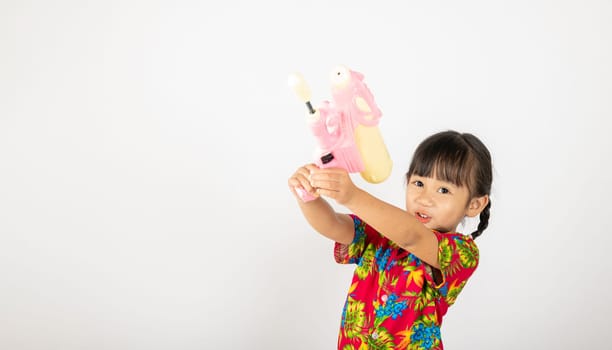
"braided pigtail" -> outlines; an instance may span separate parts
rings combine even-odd
[[[491,200],[489,200],[488,204],[480,214],[480,221],[478,225],[477,230],[472,233],[471,232],[472,239],[475,239],[482,234],[482,233],[488,226],[489,217],[490,217]]]

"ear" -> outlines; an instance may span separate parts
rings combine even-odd
[[[484,195],[484,196],[472,198],[469,203],[466,212],[466,216],[470,217],[474,217],[479,215],[489,203],[489,197],[488,195]]]

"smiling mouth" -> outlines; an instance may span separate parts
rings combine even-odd
[[[424,224],[428,223],[431,219],[432,218],[422,213],[418,212],[415,215],[418,221]]]

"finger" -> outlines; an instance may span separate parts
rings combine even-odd
[[[340,168],[334,167],[336,168],[317,168],[316,173],[325,174],[348,174],[347,170]]]
[[[311,171],[305,167],[300,167],[296,172],[296,174],[298,174],[304,177],[308,177],[310,175]]]
[[[310,182],[308,180],[301,176],[296,176],[289,179],[288,184],[291,187],[304,187],[304,183],[305,184],[309,187],[311,187],[313,186],[310,186]]]
[[[318,188],[316,192],[319,196],[320,195],[334,199],[336,198],[339,192],[331,190],[320,188]]]
[[[304,165],[304,169],[305,168],[309,170],[315,170],[322,169],[317,166],[317,165],[313,163],[309,163],[309,164]]]
[[[295,177],[291,177],[288,181],[288,185],[291,187],[295,187],[300,185],[300,184],[299,180]]]
[[[311,171],[305,166],[298,168],[294,174],[293,173],[292,178],[297,178],[295,179],[304,178],[308,179],[310,175]]]
[[[310,175],[309,177],[311,181],[328,181],[339,182],[343,179],[343,175],[335,172],[328,172],[316,171],[311,174]]]
[[[316,189],[311,187],[308,189],[301,185],[297,185],[297,186],[292,187],[293,192],[301,196],[301,194],[297,192],[299,192],[300,191],[304,193],[307,193],[316,197],[320,196],[319,195],[316,191]]]
[[[316,193],[316,189],[315,186],[312,186],[311,182],[306,179],[305,178],[302,182],[301,180],[300,186],[306,191],[313,194]]]
[[[311,179],[310,181],[309,175],[307,175],[301,174],[307,170],[303,169],[301,173],[296,174],[294,178],[296,182],[294,182],[295,185],[301,187],[306,191],[312,194],[314,194],[316,189],[315,188],[312,184]]]
[[[307,178],[297,172],[296,174],[288,180],[288,184],[292,192],[300,197],[303,196],[297,192],[299,190],[304,191],[309,193],[315,196],[319,196],[316,193],[316,189],[311,186],[310,182]]]
[[[320,168],[314,164],[308,164],[303,167],[307,173],[307,175],[309,175],[319,170]]]
[[[299,198],[302,202],[310,202],[310,201],[315,199],[320,198],[320,195],[316,193],[309,193],[304,190],[304,189],[300,187],[301,188],[296,188],[294,189],[294,193],[298,199]]]
[[[302,167],[297,170],[296,171],[290,178],[289,181],[290,185],[295,186],[301,186],[304,184],[308,185],[307,186],[307,187],[311,187],[309,177],[309,173],[307,169]]]
[[[317,181],[311,181],[311,185],[316,189],[322,189],[334,191],[339,191],[339,182],[333,181],[319,180],[315,180]]]

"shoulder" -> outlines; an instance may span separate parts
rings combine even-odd
[[[471,235],[466,235],[459,233],[453,232],[449,233],[445,233],[439,232],[435,230],[432,230],[435,235],[440,243],[445,242],[451,243],[455,245],[465,245],[472,246],[477,249],[477,245]]]
[[[382,236],[380,233],[366,222],[364,221],[358,216],[354,214],[348,214],[349,216],[353,221],[356,233],[362,233],[368,235]]]
[[[459,264],[465,268],[476,268],[479,260],[479,249],[475,242],[471,236],[458,233],[442,233],[435,231],[434,232],[439,242],[439,259],[441,270],[452,264]]]
[[[393,245],[393,243],[385,236],[379,232],[374,228],[364,221],[358,216],[353,214],[348,215],[353,219],[354,225],[354,230],[355,234],[354,241],[361,241],[367,244],[373,244],[378,247],[385,246]]]

